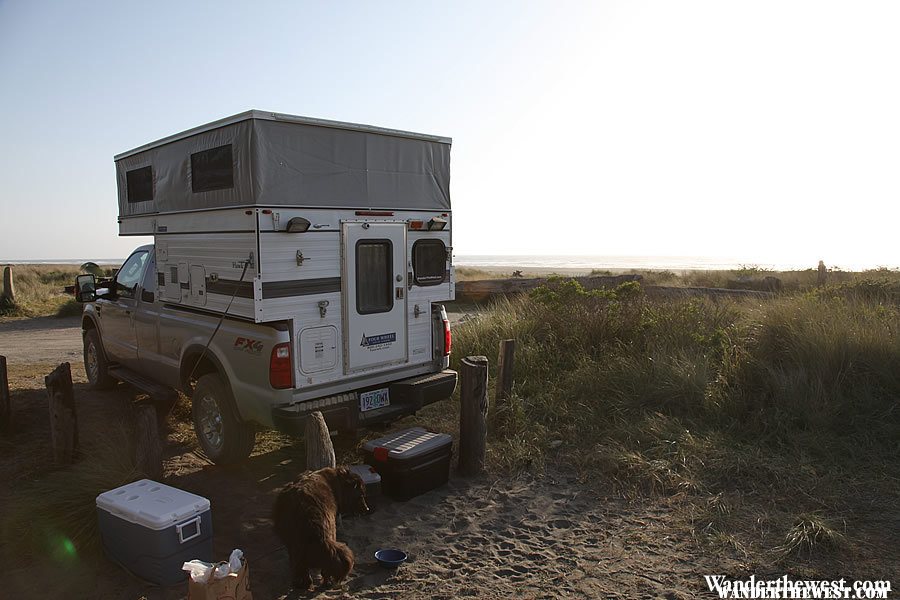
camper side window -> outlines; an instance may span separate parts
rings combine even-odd
[[[358,241],[356,248],[356,306],[358,314],[370,314],[390,311],[393,307],[392,284],[392,242],[388,240],[367,240]]]
[[[438,285],[444,282],[446,273],[446,262],[447,258],[446,247],[441,240],[417,240],[413,246],[413,260],[414,280],[417,285],[422,286]]]
[[[230,144],[191,154],[191,184],[193,193],[233,188],[233,161],[232,148]]]
[[[126,193],[128,203],[137,203],[153,200],[153,192],[152,169],[151,165],[145,167],[131,170],[126,172]]]

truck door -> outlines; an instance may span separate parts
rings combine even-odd
[[[406,223],[350,222],[342,225],[343,253],[342,289],[344,312],[344,324],[345,372],[349,373],[367,370],[378,367],[408,362],[406,294],[407,290]]]
[[[134,318],[138,300],[136,294],[148,263],[149,251],[139,250],[132,254],[117,273],[114,285],[115,295],[114,299],[98,300],[96,306],[100,313],[100,319],[102,343],[107,354],[112,360],[126,364],[133,364],[137,359],[137,347]]]

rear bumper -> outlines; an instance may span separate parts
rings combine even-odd
[[[415,377],[394,382],[387,385],[391,404],[386,407],[363,413],[359,411],[359,394],[368,390],[381,388],[385,385],[364,388],[336,396],[321,399],[304,401],[287,407],[276,407],[272,409],[272,420],[277,429],[289,435],[302,435],[306,424],[306,417],[315,410],[322,413],[329,428],[333,430],[353,430],[371,425],[392,421],[415,413],[425,406],[450,397],[455,389],[458,379],[457,372],[450,370],[445,370],[437,373]]]

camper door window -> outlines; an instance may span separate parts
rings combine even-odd
[[[393,307],[392,284],[392,242],[388,240],[360,240],[356,247],[356,285],[357,313],[362,314],[370,314],[390,311]]]
[[[131,255],[116,275],[116,292],[117,296],[127,298],[134,298],[136,285],[141,280],[149,253],[146,251],[138,251]]]

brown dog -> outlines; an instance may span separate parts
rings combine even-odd
[[[338,467],[304,473],[280,492],[274,506],[274,531],[288,549],[294,586],[303,589],[308,589],[312,582],[309,572],[310,568],[320,568],[324,584],[340,582],[347,577],[354,565],[353,553],[347,545],[336,540],[336,517],[340,514],[363,514],[369,511],[365,498],[365,487],[361,477],[344,467]]]

